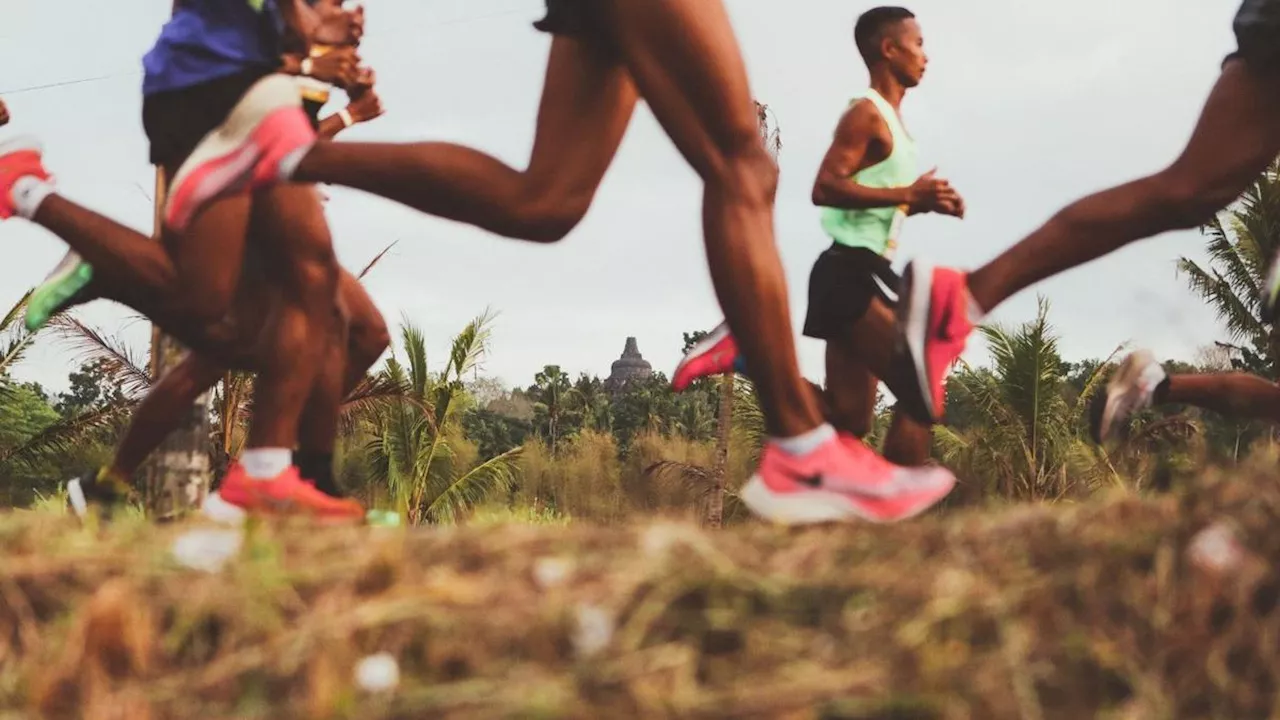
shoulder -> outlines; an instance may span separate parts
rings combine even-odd
[[[888,131],[887,126],[876,104],[868,99],[864,98],[853,101],[844,112],[839,122],[837,133],[843,135],[865,135],[878,136]]]

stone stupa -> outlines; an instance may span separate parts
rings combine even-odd
[[[635,337],[627,337],[622,355],[618,360],[612,363],[611,372],[605,383],[605,389],[611,393],[621,392],[629,383],[646,380],[652,376],[652,365],[642,357]]]

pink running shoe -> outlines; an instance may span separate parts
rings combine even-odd
[[[14,187],[18,180],[25,177],[35,177],[41,180],[50,180],[51,176],[42,164],[42,148],[38,140],[29,136],[19,136],[11,139],[0,144],[0,220],[12,218],[18,214],[12,195]]]
[[[914,261],[905,267],[898,309],[898,323],[903,342],[899,344],[914,372],[915,383],[906,382],[905,408],[919,419],[936,423],[943,415],[945,400],[945,375],[964,351],[967,339],[975,327],[969,320],[968,295],[965,273],[949,268],[933,268],[926,262]]]
[[[247,190],[270,186],[281,180],[281,164],[287,157],[307,149],[315,141],[316,135],[305,115],[294,80],[282,75],[271,75],[256,83],[240,101],[223,124],[205,136],[173,178],[165,210],[165,224],[176,230],[184,230],[199,211],[216,199]]]
[[[727,324],[722,322],[704,338],[693,346],[680,362],[673,375],[672,385],[675,392],[681,392],[688,388],[693,382],[704,377],[729,373],[735,371],[735,363],[738,357],[738,348]]]
[[[845,521],[861,519],[879,523],[894,522],[915,516],[942,500],[955,485],[955,477],[943,467],[902,468],[889,463],[856,438],[844,435],[829,441],[807,456],[799,457],[789,455],[772,443],[766,446],[759,470],[741,491],[740,496],[751,511],[762,518],[789,525]]]

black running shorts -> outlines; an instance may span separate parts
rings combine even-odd
[[[862,318],[874,298],[879,298],[891,306],[895,304],[900,278],[893,270],[888,259],[870,250],[834,244],[819,256],[811,272],[808,291],[808,308],[803,330],[805,336],[823,340],[828,340],[848,331],[850,326]]]
[[[1227,59],[1239,58],[1243,60],[1256,72],[1266,74],[1280,73],[1280,0],[1244,0],[1234,20],[1233,26],[1239,49]]]
[[[602,0],[546,0],[547,13],[543,19],[534,23],[535,29],[555,35],[561,35],[584,39],[601,39],[605,36],[603,23],[598,5]]]
[[[153,164],[164,167],[171,177],[207,134],[224,123],[234,108],[253,85],[273,71],[264,68],[247,71],[183,89],[155,94],[144,98],[142,117],[144,129],[150,142],[150,159]]]

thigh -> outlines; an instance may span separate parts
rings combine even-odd
[[[753,145],[764,151],[758,132],[758,121],[742,56],[722,0],[609,0],[606,11],[611,30],[628,69],[642,95],[681,153],[704,178],[722,174],[726,157]]]
[[[554,195],[594,194],[615,155],[632,117],[637,100],[637,91],[626,69],[596,41],[571,35],[556,35],[551,46],[531,157],[527,172],[531,182],[541,190]]]
[[[1245,189],[1280,153],[1280,72],[1264,72],[1245,58],[1237,57],[1227,62],[1205,105],[1186,149],[1165,173],[1203,192],[1219,194],[1232,199]]]
[[[331,235],[318,190],[314,185],[289,183],[275,186],[254,194],[249,234],[252,239],[253,252],[261,254],[262,268],[260,281],[272,287],[284,282],[283,290],[300,289],[307,279],[299,275],[311,267],[337,267]]]

